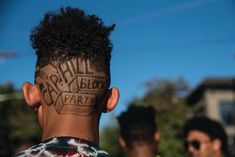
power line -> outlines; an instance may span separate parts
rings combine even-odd
[[[134,45],[129,45],[125,47],[125,46],[119,48],[125,49],[129,49],[134,47],[140,49],[152,49],[156,50],[163,49],[170,49],[174,48],[175,49],[190,48],[197,47],[197,48],[201,47],[210,46],[215,46],[225,44],[235,44],[235,37],[227,37],[223,38],[215,38],[202,40],[188,41],[183,41],[167,43],[153,43],[140,45],[142,44]]]
[[[215,2],[219,0],[193,0],[189,1],[185,2],[187,3],[183,3],[168,7],[158,10],[150,12],[149,12],[132,17],[125,20],[123,20],[119,22],[120,24],[125,26],[126,25],[139,23],[144,21],[158,18],[163,17],[163,16],[176,13],[181,12],[192,9],[196,7],[202,6],[205,5]]]

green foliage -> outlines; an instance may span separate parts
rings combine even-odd
[[[184,156],[182,129],[184,123],[186,119],[186,116],[189,110],[183,99],[181,97],[187,93],[189,88],[188,83],[183,79],[181,78],[177,80],[153,80],[147,83],[148,90],[142,98],[134,100],[133,103],[147,106],[149,105],[154,107],[157,112],[157,116],[156,120],[158,127],[160,131],[161,137],[159,149],[159,155],[166,157],[180,157]]]
[[[119,127],[118,127],[116,118],[113,116],[110,121],[111,122],[112,122],[111,124],[103,128],[101,132],[101,139],[100,143],[101,147],[102,148],[116,157],[121,157],[126,156],[123,154],[125,154],[118,142],[119,136]]]
[[[181,131],[182,131],[182,127],[186,118],[186,116],[187,108],[185,104],[181,103],[173,106],[172,107],[172,108],[160,114],[161,113],[158,114],[157,119],[157,124],[158,124],[161,135],[161,140],[159,150],[159,152],[162,156],[167,157],[172,157],[172,156],[176,157],[180,157],[184,156],[184,151],[182,145],[183,147],[183,141]]]
[[[159,149],[159,154],[164,157],[180,157],[185,156],[183,146],[182,127],[186,119],[187,112],[190,112],[182,97],[187,94],[189,87],[186,80],[181,78],[177,80],[153,80],[146,83],[147,91],[143,97],[133,99],[130,104],[134,104],[148,106],[152,106],[156,109],[157,115],[156,120],[158,127],[160,131],[161,137]],[[111,126],[106,126],[102,133],[102,140],[104,149],[110,150],[109,152],[115,156],[119,156],[120,152],[119,148],[115,139],[118,139],[119,134],[117,125],[116,123]],[[110,142],[110,136],[113,139]],[[121,156],[125,156],[122,153]]]
[[[28,108],[23,99],[15,99],[12,95],[9,100],[1,101],[0,104],[0,116],[1,114],[0,123],[1,128],[0,131],[0,148],[4,148],[0,150],[0,156],[12,156],[20,145],[24,143],[29,142],[33,143],[39,141],[41,134],[40,128],[39,127],[37,123],[37,117],[36,113],[32,112],[32,110]],[[7,84],[5,85],[1,85],[0,88],[0,94],[3,95],[10,94],[18,92],[13,86],[12,84]]]

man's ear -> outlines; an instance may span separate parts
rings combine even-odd
[[[121,147],[125,150],[126,150],[126,143],[122,137],[120,135],[119,139],[119,143]]]
[[[40,105],[40,100],[39,91],[36,85],[34,85],[28,82],[25,82],[22,87],[23,92],[25,100],[29,107],[33,109],[37,109]]]
[[[109,89],[106,95],[105,102],[103,109],[103,112],[109,112],[113,110],[116,106],[119,98],[119,90],[116,88],[113,88]]]
[[[223,150],[222,149],[222,144],[220,140],[221,139],[216,138],[218,139],[214,139],[213,142],[213,146],[214,150],[219,151]]]
[[[159,143],[160,141],[160,131],[156,131],[154,134],[154,140]]]

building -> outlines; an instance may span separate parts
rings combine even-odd
[[[229,138],[228,143],[229,141],[230,148],[233,154],[235,155],[235,78],[209,78],[204,80],[201,84],[194,89],[186,99],[187,103],[192,107],[193,115],[190,116],[199,115],[203,115],[220,122],[223,124]]]

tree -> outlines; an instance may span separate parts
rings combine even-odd
[[[156,121],[159,129],[161,133],[161,138],[159,150],[159,155],[166,157],[180,157],[184,156],[183,142],[182,131],[182,127],[186,119],[187,114],[190,110],[185,103],[183,98],[189,90],[189,86],[186,80],[182,78],[175,80],[170,80],[160,79],[162,80],[157,79],[149,81],[145,84],[147,91],[142,98],[136,98],[131,101],[129,105],[133,104],[140,105],[149,106],[153,106],[157,112],[157,116]],[[104,133],[102,141],[109,143],[105,138],[111,137],[116,140],[117,138],[113,136],[118,136],[117,129],[119,127],[113,126],[106,126],[105,130],[109,130],[109,135],[105,134],[107,131],[102,132]],[[118,149],[113,150],[109,151],[116,156],[117,156]],[[108,149],[108,146],[103,148]],[[111,145],[106,145],[109,146]]]
[[[142,98],[132,101],[136,104],[148,106],[148,105],[152,106],[156,109],[157,113],[157,119],[156,119],[158,127],[161,133],[161,138],[159,150],[159,154],[165,157],[182,157],[184,154],[183,144],[182,131],[182,127],[186,119],[189,109],[185,103],[183,98],[189,90],[189,86],[186,80],[182,78],[175,80],[164,80],[166,79],[158,80],[159,79],[149,81],[145,84],[148,89],[145,95]]]
[[[19,147],[23,144],[29,142],[33,143],[36,142],[40,141],[41,132],[39,127],[37,123],[37,117],[36,113],[32,112],[32,110],[28,108],[23,99],[24,98],[18,99],[14,99],[13,95],[15,95],[12,93],[20,93],[20,91],[16,90],[12,83],[8,83],[4,85],[0,85],[0,95],[3,96],[10,96],[10,99],[8,99],[0,101],[0,116],[1,114],[0,123],[1,128],[0,131],[0,156],[12,156]]]
[[[120,133],[116,118],[115,117],[113,114],[110,121],[113,122],[103,128],[101,132],[101,139],[102,139],[100,144],[101,146],[101,148],[103,148],[108,152],[115,156],[116,157],[121,157],[125,156],[125,152],[124,152],[119,144],[119,137]]]

